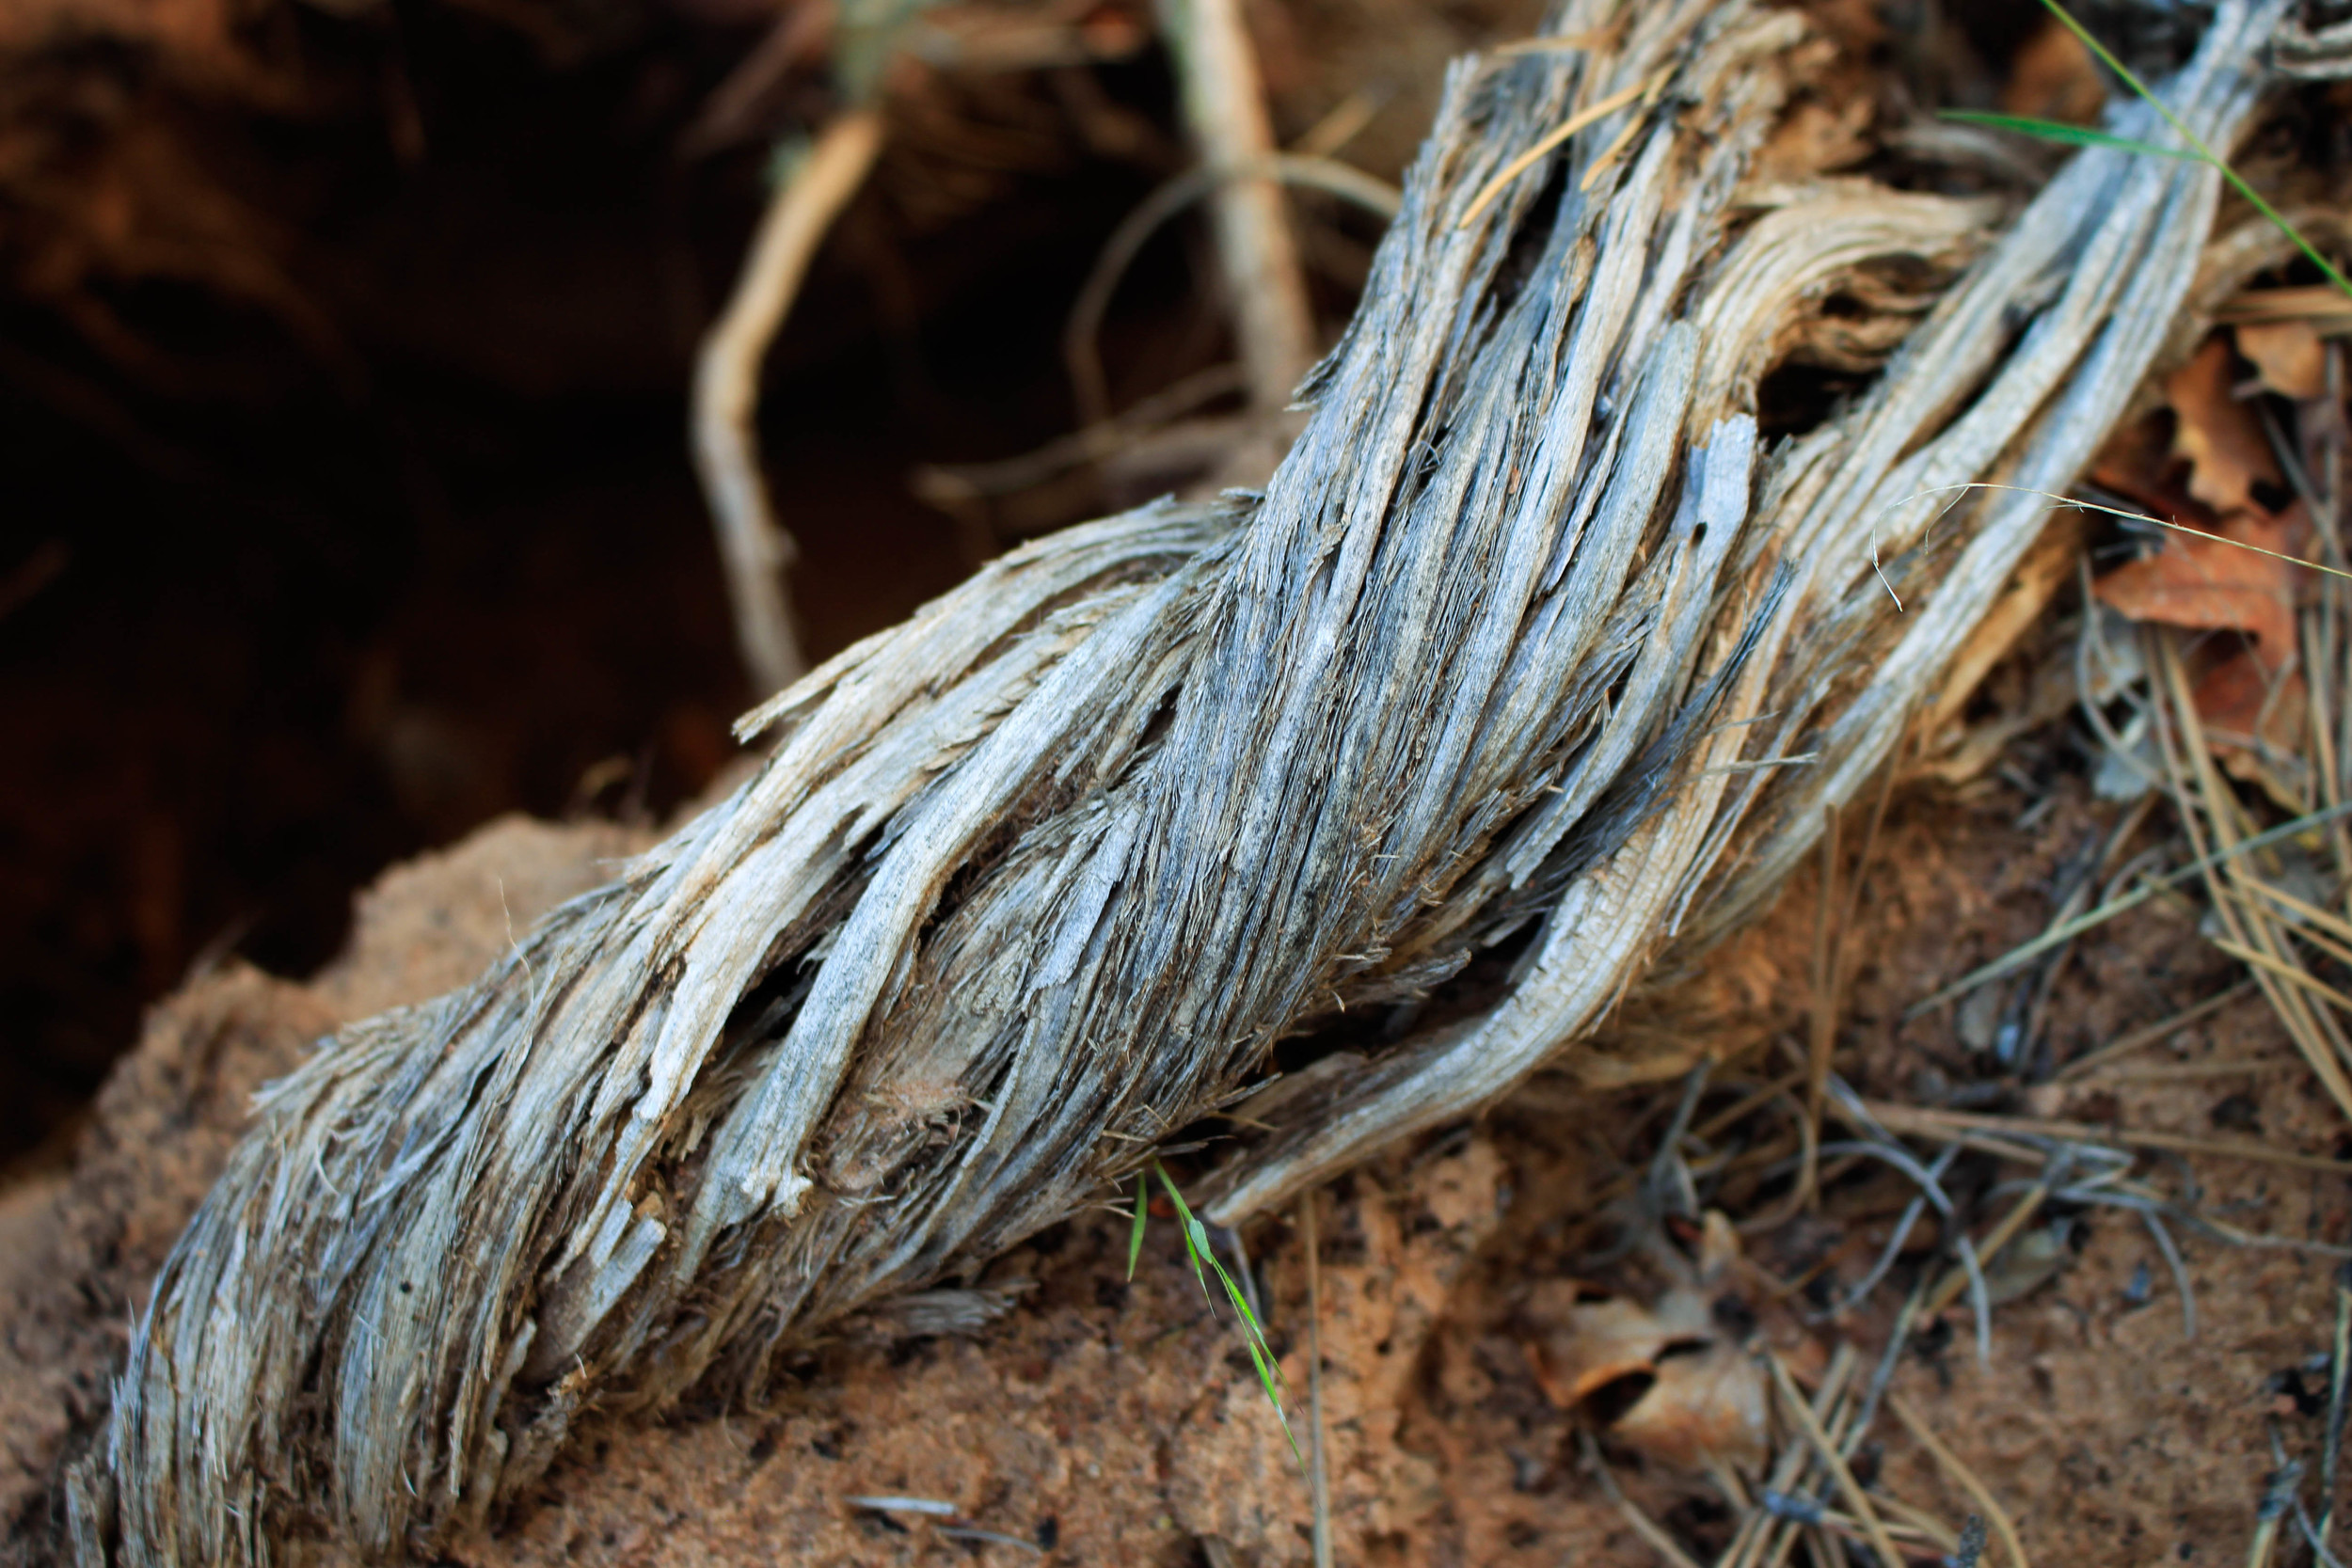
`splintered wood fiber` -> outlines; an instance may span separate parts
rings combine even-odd
[[[2173,324],[2215,215],[2218,177],[2198,163],[2084,150],[2029,202],[1949,198],[1845,180],[1767,187],[1754,166],[1822,50],[1800,13],[1733,0],[1569,0],[1550,27],[1603,44],[1458,61],[1350,331],[1305,386],[1306,429],[1263,494],[1148,507],[1041,540],[831,662],[743,721],[772,749],[755,779],[603,887],[559,908],[469,988],[345,1029],[277,1086],[164,1270],[131,1349],[106,1441],[70,1485],[75,1545],[88,1563],[283,1560],[322,1538],[377,1560],[426,1549],[540,1475],[581,1418],[657,1410],[691,1389],[756,1398],[782,1351],[854,1308],[955,1275],[1110,1191],[1153,1147],[1266,1075],[1270,1047],[1345,1010],[1423,998],[1507,936],[1523,939],[1506,984],[1270,1098],[1213,1175],[1212,1217],[1233,1221],[1402,1136],[1477,1110],[1546,1059],[1619,1075],[1660,1065],[1598,1059],[1592,1027],[1661,954],[1691,955],[1756,910],[1884,759],[2036,537],[2046,501],[1966,482],[2063,490],[2117,420]],[[1890,263],[1946,284],[1862,395],[1802,437],[1759,440],[1756,388],[1840,287]],[[2161,89],[2183,120],[2225,150],[2249,122],[2280,0],[2222,0],[2193,58]],[[1581,108],[1625,92],[1624,104],[1489,193],[1499,172]],[[2154,135],[2153,113],[2126,104],[2114,128]]]

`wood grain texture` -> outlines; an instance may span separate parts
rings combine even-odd
[[[692,1388],[755,1398],[780,1351],[861,1306],[953,1275],[1106,1193],[1157,1144],[1263,1078],[1273,1044],[1347,1010],[1422,997],[1514,932],[1532,932],[1499,998],[1303,1085],[1218,1170],[1216,1218],[1269,1206],[1385,1143],[1471,1112],[1563,1053],[1599,1079],[1644,1069],[1593,1054],[1592,1028],[1663,951],[1688,957],[1756,910],[1884,758],[2037,537],[2045,503],[2007,494],[1954,508],[1931,488],[1974,480],[2062,489],[2123,410],[2169,330],[2214,218],[2211,170],[2090,150],[1996,232],[1984,207],[1844,182],[1760,195],[1745,183],[1810,44],[1798,15],[1739,3],[1571,0],[1554,26],[1613,45],[1459,62],[1348,336],[1308,382],[1309,424],[1263,494],[1148,508],[1040,541],[818,671],[744,721],[774,752],[755,780],[609,884],[557,910],[469,988],[345,1030],[277,1087],[164,1270],[119,1387],[108,1449],[75,1477],[73,1521],[85,1561],[258,1563],[326,1538],[376,1560],[424,1550],[539,1475],[584,1414],[657,1410]],[[1836,287],[1888,261],[1956,279],[1853,406],[1798,440],[1768,447],[1752,419],[1756,381]],[[2277,0],[2226,0],[2169,98],[2217,146],[2249,122]],[[1663,74],[1663,90],[1602,118],[1467,217],[1476,194],[1520,151],[1579,109]],[[1872,535],[1907,609],[1898,614],[1870,566]]]

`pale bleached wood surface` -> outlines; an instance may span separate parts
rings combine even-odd
[[[1348,337],[1308,383],[1308,427],[1263,495],[1148,509],[1042,540],[817,672],[746,721],[774,747],[758,777],[612,884],[556,911],[469,990],[348,1029],[275,1092],[167,1267],[121,1384],[108,1448],[74,1477],[72,1519],[85,1561],[255,1563],[324,1537],[375,1559],[423,1549],[538,1475],[584,1415],[656,1409],[696,1386],[755,1396],[780,1350],[857,1307],[950,1276],[1109,1191],[1152,1148],[1263,1076],[1271,1044],[1339,1013],[1423,996],[1514,931],[1534,935],[1500,998],[1293,1094],[1216,1172],[1216,1215],[1237,1219],[1397,1138],[1475,1111],[1547,1058],[1578,1063],[1596,1022],[1662,951],[1689,954],[1756,911],[1880,763],[2038,532],[2043,503],[2006,495],[1955,507],[1921,492],[1970,479],[2062,489],[2120,416],[2170,326],[2214,219],[2217,180],[2193,165],[2086,150],[2002,228],[1989,206],[1841,182],[1759,196],[1746,181],[1810,46],[1798,14],[1736,3],[1572,0],[1554,27],[1614,44],[1459,63]],[[1855,270],[1891,259],[1955,281],[1854,407],[1791,444],[1757,440],[1755,381]],[[2248,124],[2278,0],[2225,0],[2170,101],[2217,145]],[[1655,83],[1475,211],[1472,198],[1514,156],[1584,103]],[[1907,609],[1898,614],[1869,565],[1872,531]]]

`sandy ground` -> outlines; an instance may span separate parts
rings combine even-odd
[[[1125,1222],[1106,1212],[1060,1224],[990,1267],[982,1284],[1031,1282],[1020,1307],[976,1337],[902,1338],[870,1323],[806,1351],[772,1409],[685,1408],[659,1426],[612,1425],[579,1448],[522,1508],[449,1555],[457,1563],[1291,1563],[1310,1560],[1308,1490],[1231,1329],[1186,1274],[1171,1226],[1153,1227],[1135,1282],[1123,1281]],[[1481,1122],[1393,1154],[1319,1196],[1322,1383],[1338,1561],[1365,1564],[1645,1564],[1659,1560],[1581,1463],[1573,1415],[1546,1400],[1531,1360],[1591,1275],[1594,1195],[1646,1150],[1672,1091],[1539,1082]],[[364,897],[350,951],[307,986],[235,967],[195,978],[151,1015],[139,1049],[119,1068],[70,1172],[0,1194],[0,1511],[8,1561],[52,1560],[58,1465],[91,1441],[130,1317],[172,1237],[223,1157],[252,1086],[291,1065],[334,1023],[456,984],[530,920],[644,841],[622,828],[507,820],[389,875]],[[1919,1338],[1893,1383],[2009,1508],[2037,1562],[2074,1565],[2243,1560],[2272,1460],[2270,1429],[2298,1456],[2317,1453],[2333,1306],[2327,1259],[2183,1237],[2201,1322],[2192,1341],[2152,1235],[2129,1213],[2084,1212],[2052,1277],[1994,1312],[1991,1364],[1979,1365],[1963,1310]],[[2062,783],[2025,830],[2013,823],[2034,802],[2004,784],[1979,787],[1975,805],[1926,792],[1899,794],[1867,883],[1839,1045],[1866,1094],[1925,1101],[1972,1069],[1951,1008],[1902,1023],[1906,1005],[2048,923],[2052,878],[2116,816]],[[2226,1006],[2074,1092],[2027,1091],[2025,1111],[2339,1154],[2344,1131],[2256,997]],[[2052,991],[2045,1037],[2060,1061],[2227,988],[2233,978],[2182,914],[2148,907],[2087,938]],[[1801,880],[1766,923],[1631,1019],[1729,1053],[1724,1079],[1804,1026],[1814,890]],[[2159,1180],[2196,1180],[2205,1210],[2247,1230],[2342,1241],[2352,1229],[2352,1190],[2341,1175],[2203,1156],[2148,1164]],[[1303,1429],[1308,1370],[1305,1256],[1295,1214],[1260,1221],[1246,1235]],[[1884,1230],[1857,1185],[1827,1211],[1750,1239],[1752,1257],[1789,1279],[1822,1262],[1850,1279]],[[1704,1560],[1731,1528],[1707,1486],[1611,1444],[1627,1489]],[[1971,1504],[1891,1423],[1861,1458],[1876,1483],[1956,1527]],[[1897,1289],[1843,1331],[1874,1358]],[[854,1505],[876,1495],[952,1504],[952,1520]]]

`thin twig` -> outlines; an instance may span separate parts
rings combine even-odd
[[[2141,1216],[2172,1276],[2181,1299],[2185,1340],[2194,1340],[2199,1333],[2194,1288],[2185,1262],[2160,1214],[2152,1208],[2140,1209]]]
[[[1218,182],[1212,207],[1216,246],[1240,356],[1247,370],[1252,404],[1266,411],[1282,408],[1316,356],[1315,331],[1303,272],[1281,191],[1264,175],[1238,174]],[[1176,63],[1185,119],[1206,165],[1212,169],[1240,171],[1277,151],[1256,56],[1237,0],[1161,0],[1162,27]]]
[[[1402,199],[1400,192],[1377,178],[1327,158],[1290,153],[1269,153],[1235,166],[1201,166],[1168,181],[1125,216],[1104,243],[1066,319],[1061,350],[1080,419],[1087,429],[1100,428],[1114,420],[1097,341],[1113,294],[1146,241],[1164,224],[1228,182],[1248,176],[1321,191],[1387,220],[1395,217]],[[1245,364],[1243,385],[1254,390],[1256,372]]]
[[[692,448],[698,476],[713,518],[743,664],[762,697],[795,681],[808,668],[786,594],[783,574],[794,556],[794,546],[776,519],[758,455],[755,424],[762,361],[829,228],[864,182],[882,145],[882,118],[877,109],[855,109],[838,116],[775,187],[735,291],[700,348],[692,390]]]
[[[1840,1439],[1842,1452],[1850,1457],[1856,1452],[1875,1423],[1877,1414],[1887,1395],[1911,1334],[1922,1319],[1920,1309],[1927,1285],[1921,1279],[1898,1311],[1878,1363],[1852,1415],[1851,1422]]]
[[[1830,1322],[1848,1313],[1864,1303],[1893,1268],[1912,1232],[1929,1206],[1929,1197],[1922,1192],[1908,1202],[1870,1271],[1822,1316]],[[1939,1181],[1958,1156],[1961,1145],[1948,1145],[1927,1172]]]

